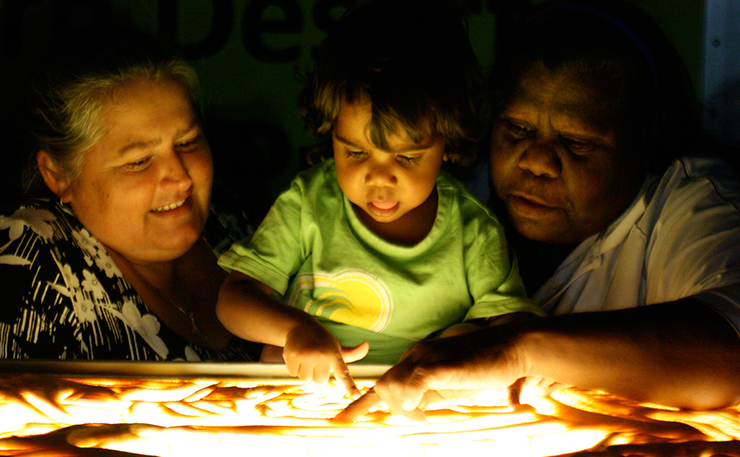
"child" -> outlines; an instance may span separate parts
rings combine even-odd
[[[253,237],[235,245],[218,262],[232,272],[221,290],[217,311],[224,325],[237,336],[283,348],[283,357],[291,374],[324,383],[332,372],[352,393],[356,391],[344,362],[364,357],[364,363],[396,363],[407,348],[433,334],[462,331],[474,323],[485,324],[489,318],[516,312],[541,313],[525,296],[522,283],[498,221],[453,178],[441,169],[443,161],[467,163],[473,160],[478,82],[477,64],[460,17],[439,1],[384,0],[363,4],[347,16],[321,46],[312,80],[306,92],[304,116],[310,129],[331,141],[333,156],[297,176],[290,189],[280,196]]]

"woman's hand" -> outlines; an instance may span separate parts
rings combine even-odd
[[[361,393],[352,379],[345,361],[349,362],[363,358],[368,352],[369,345],[365,342],[354,348],[343,348],[337,339],[328,330],[318,323],[313,323],[296,327],[287,334],[285,346],[283,350],[283,358],[289,373],[304,381],[310,381],[322,384],[327,382],[331,374],[344,385],[348,393],[355,398]]]
[[[390,369],[377,381],[370,394],[357,401],[336,417],[335,421],[341,423],[353,422],[381,402],[385,403],[392,414],[405,416],[415,420],[422,420],[427,405],[445,400],[469,397],[479,390],[491,388],[505,388],[516,384],[517,380],[525,375],[526,362],[521,358],[511,335],[490,327],[462,335],[423,342],[411,347],[397,364]]]
[[[499,387],[508,387],[522,376],[523,370],[510,344],[503,339],[494,344],[490,337],[493,332],[489,328],[452,337],[426,342],[410,348],[398,364],[393,367],[380,378],[374,387],[378,395],[388,406],[392,413],[418,418],[428,404],[440,400],[469,395],[471,391]]]

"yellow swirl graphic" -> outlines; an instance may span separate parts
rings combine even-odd
[[[332,275],[314,272],[302,273],[295,278],[288,303],[313,315],[377,332],[384,330],[390,320],[393,306],[390,291],[380,279],[363,270],[355,269],[341,271]]]

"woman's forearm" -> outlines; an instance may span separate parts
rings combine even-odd
[[[636,400],[692,409],[708,409],[737,404],[740,399],[740,340],[732,327],[718,313],[691,298],[676,302],[610,312],[572,314],[532,321],[530,328],[520,333],[516,338],[517,351],[522,355],[526,374],[580,387],[601,390]]]

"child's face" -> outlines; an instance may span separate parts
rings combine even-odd
[[[411,140],[402,128],[398,127],[398,134],[387,137],[389,150],[381,150],[370,141],[369,134],[371,115],[371,104],[367,102],[356,102],[351,104],[344,104],[338,116],[333,133],[333,146],[337,178],[343,192],[351,203],[362,210],[376,222],[384,223],[397,221],[427,201],[434,190],[442,162],[445,158],[443,138],[427,136],[419,144]]]

